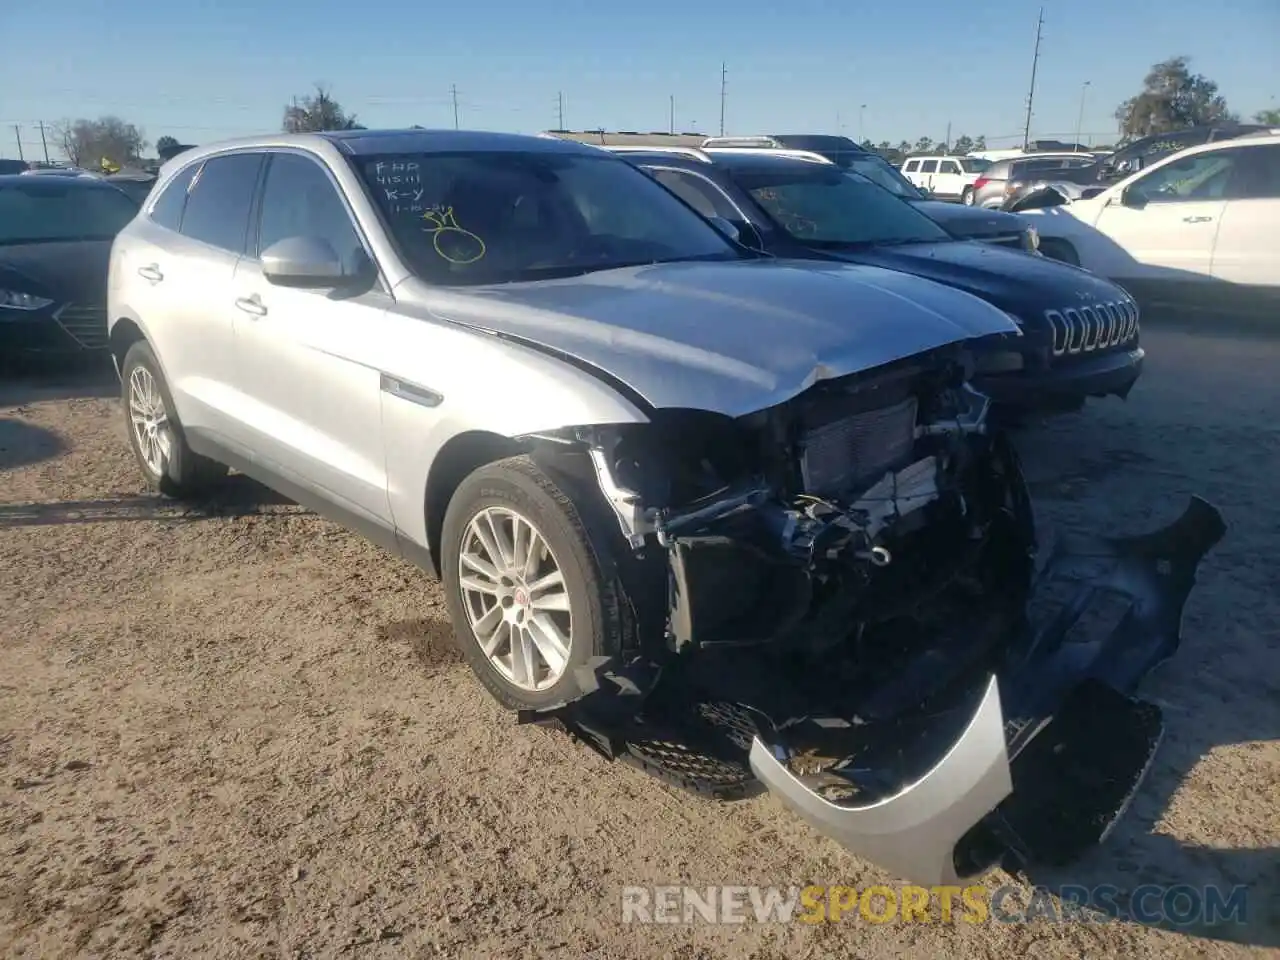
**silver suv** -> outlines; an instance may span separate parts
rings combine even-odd
[[[1024,482],[1009,444],[985,433],[986,400],[965,386],[967,340],[1019,335],[1006,314],[971,295],[878,267],[775,260],[740,246],[636,167],[600,149],[564,141],[494,134],[356,131],[253,139],[190,150],[168,163],[141,213],[114,242],[109,273],[110,344],[122,378],[130,441],[147,481],[169,495],[194,495],[234,467],[441,575],[459,647],[487,690],[526,719],[556,719],[592,743],[689,782],[689,756],[707,756],[712,793],[758,779],[835,836],[917,879],[946,880],[977,862],[954,853],[964,834],[1012,790],[1003,716],[1033,685],[996,667],[1027,638],[1014,628],[1027,597],[1033,532]],[[869,759],[852,740],[870,736],[878,768],[849,801],[831,802],[787,758],[837,748],[825,776],[862,779]],[[1145,625],[1171,622],[1153,612],[1190,588],[1187,562],[1146,539],[1136,563],[1173,563],[1165,596],[1144,596]],[[707,727],[701,707],[717,704],[735,724]],[[1125,633],[1127,671],[1148,648]],[[1036,636],[1035,652],[1056,649],[1063,638]],[[842,723],[791,724],[796,712]]]

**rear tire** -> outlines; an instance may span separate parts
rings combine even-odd
[[[974,191],[972,187],[964,187],[961,197],[961,203],[967,206],[973,206],[974,202]]]
[[[176,498],[188,498],[202,493],[222,479],[229,470],[226,466],[195,453],[188,445],[181,423],[177,418],[173,400],[153,351],[146,341],[138,341],[129,348],[121,365],[122,396],[130,445],[148,485],[164,495]]]
[[[1040,252],[1046,257],[1076,266],[1080,266],[1080,260],[1078,254],[1072,244],[1067,241],[1055,238],[1046,239],[1041,237]]]
[[[550,707],[581,692],[574,672],[595,657],[616,655],[622,648],[629,618],[622,584],[601,559],[607,547],[593,539],[572,496],[525,455],[484,465],[465,478],[454,493],[445,514],[441,540],[442,579],[458,647],[477,677],[500,704],[512,710]]]

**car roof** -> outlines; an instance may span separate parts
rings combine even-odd
[[[180,161],[184,165],[197,157],[234,149],[281,146],[314,147],[320,143],[326,143],[349,155],[357,156],[396,153],[422,153],[464,151],[511,151],[570,154],[598,153],[591,146],[558,138],[516,134],[474,131],[411,129],[350,130],[292,134],[286,133],[245,137],[206,144],[175,156],[172,161]]]
[[[26,174],[0,174],[0,187],[20,185],[32,191],[46,190],[59,192],[69,189],[117,189],[100,177],[79,175],[59,177],[43,176],[33,176]]]

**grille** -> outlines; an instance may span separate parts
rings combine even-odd
[[[76,341],[79,346],[86,349],[98,349],[108,345],[107,320],[106,306],[71,303],[60,309],[55,318],[64,331]]]
[[[819,495],[845,492],[878,477],[908,457],[914,447],[917,399],[913,396],[893,405],[853,415],[809,430],[802,440],[801,467],[806,491]]]
[[[1052,309],[1045,311],[1045,315],[1052,328],[1052,351],[1055,356],[1072,355],[1106,349],[1131,341],[1139,331],[1139,310],[1133,301],[1120,301],[1080,307],[1071,307],[1060,310]]]

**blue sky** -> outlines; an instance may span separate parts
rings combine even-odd
[[[455,3],[206,0],[157,3],[58,0],[4,5],[0,12],[0,156],[15,154],[12,125],[19,122],[28,159],[39,149],[38,121],[114,113],[143,127],[150,142],[165,133],[195,143],[278,128],[283,104],[321,80],[366,126],[453,126],[450,86],[457,85],[462,127],[533,132],[557,125],[557,94],[563,92],[566,127],[666,130],[672,94],[678,129],[718,132],[720,61],[728,62],[727,132],[837,132],[895,142],[905,138],[982,133],[995,146],[1021,135],[1038,0],[794,1],[588,3],[583,0],[472,0]],[[1083,82],[1089,80],[1082,128],[1097,140],[1113,137],[1115,105],[1138,90],[1149,64],[1176,54],[1191,55],[1193,69],[1217,81],[1233,109],[1246,113],[1280,105],[1280,0],[1166,0],[1127,4],[1104,0],[1044,0],[1046,18],[1032,135],[1074,135]]]

